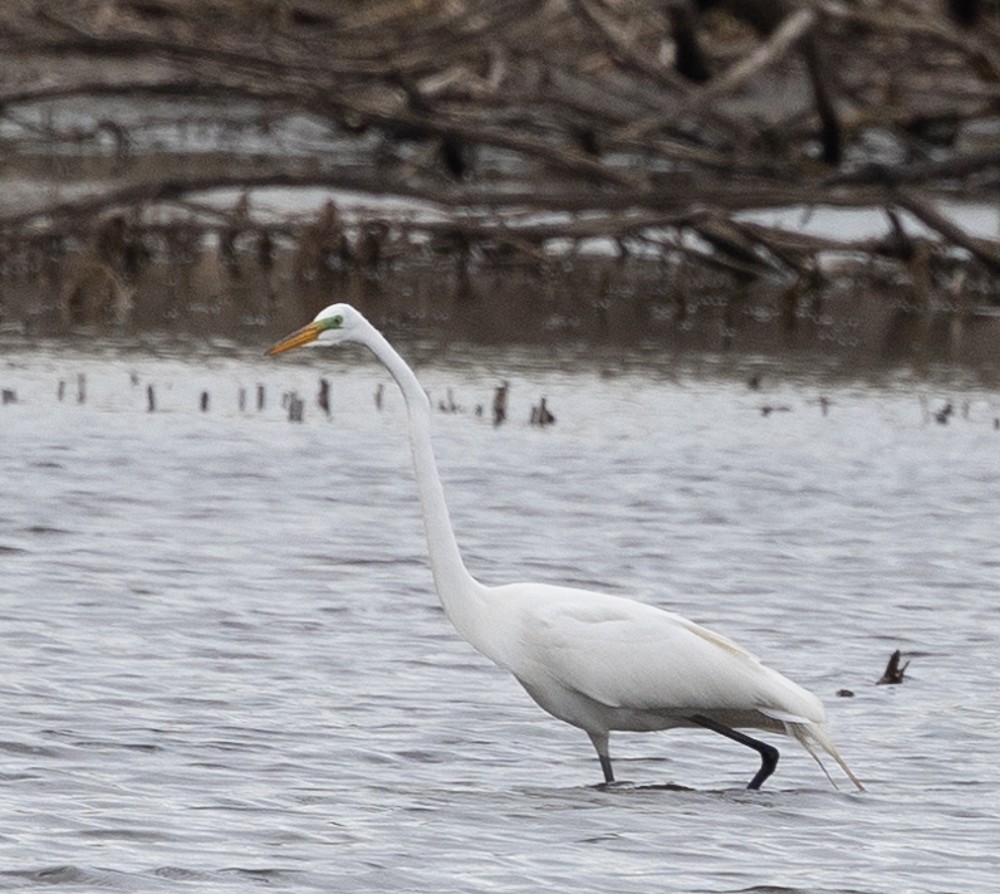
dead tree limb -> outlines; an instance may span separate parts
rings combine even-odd
[[[935,209],[912,188],[904,189],[900,188],[895,191],[895,199],[896,203],[941,236],[948,242],[964,249],[995,273],[1000,273],[1000,247],[995,243],[991,244],[968,235],[963,229],[952,222]]]
[[[797,47],[801,40],[816,27],[818,16],[813,8],[803,8],[792,13],[769,35],[768,39],[745,57],[715,78],[697,94],[698,105],[712,103],[722,96],[735,92],[765,69],[784,58]]]

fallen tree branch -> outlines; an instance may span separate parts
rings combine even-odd
[[[696,108],[701,112],[709,108],[722,97],[735,92],[766,68],[776,63],[794,49],[801,39],[815,27],[817,20],[817,13],[812,8],[803,8],[789,15],[765,42],[722,74],[713,78],[704,86],[691,91],[673,114],[668,117],[653,117],[637,122],[624,130],[621,135],[623,139],[641,139],[656,131],[669,127],[673,121],[692,112]]]
[[[895,202],[903,209],[907,211],[950,243],[964,249],[995,273],[1000,273],[1000,245],[971,237],[963,230],[935,209],[913,189],[896,189],[895,194]]]

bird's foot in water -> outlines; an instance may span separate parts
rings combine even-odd
[[[665,783],[651,783],[634,786],[637,790],[648,791],[652,790],[665,791],[688,792],[697,791],[694,788],[676,783],[669,782]]]
[[[627,780],[613,780],[599,783],[590,787],[598,791],[612,791],[620,789],[627,789],[636,787],[635,783]]]
[[[600,783],[592,786],[595,791],[647,791],[654,790],[677,791],[693,791],[689,787],[673,783],[650,783],[642,784],[629,781],[617,781]]]

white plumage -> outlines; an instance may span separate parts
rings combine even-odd
[[[432,449],[429,401],[412,371],[376,329],[348,304],[328,306],[309,324],[271,348],[272,355],[309,343],[357,343],[368,347],[393,375],[405,398],[416,474],[435,585],[447,615],[460,634],[481,653],[511,672],[540,706],[554,716],[587,732],[598,753],[607,783],[614,781],[607,741],[612,730],[649,731],[681,726],[703,726],[757,750],[763,763],[748,787],[757,788],[772,773],[778,757],[776,748],[739,732],[737,728],[753,728],[793,735],[822,766],[818,750],[829,753],[860,791],[864,789],[824,733],[825,713],[821,700],[770,668],[734,642],[680,616],[640,602],[613,595],[539,583],[519,583],[487,588],[467,572],[458,551]]]

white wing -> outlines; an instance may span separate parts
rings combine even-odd
[[[816,697],[769,668],[734,642],[675,614],[625,598],[579,590],[535,584],[520,584],[499,588],[505,597],[517,603],[519,647],[513,655],[521,666],[509,668],[528,684],[533,673],[544,674],[608,707],[655,712],[678,710],[743,712],[757,710],[782,721],[824,721],[824,710]]]

